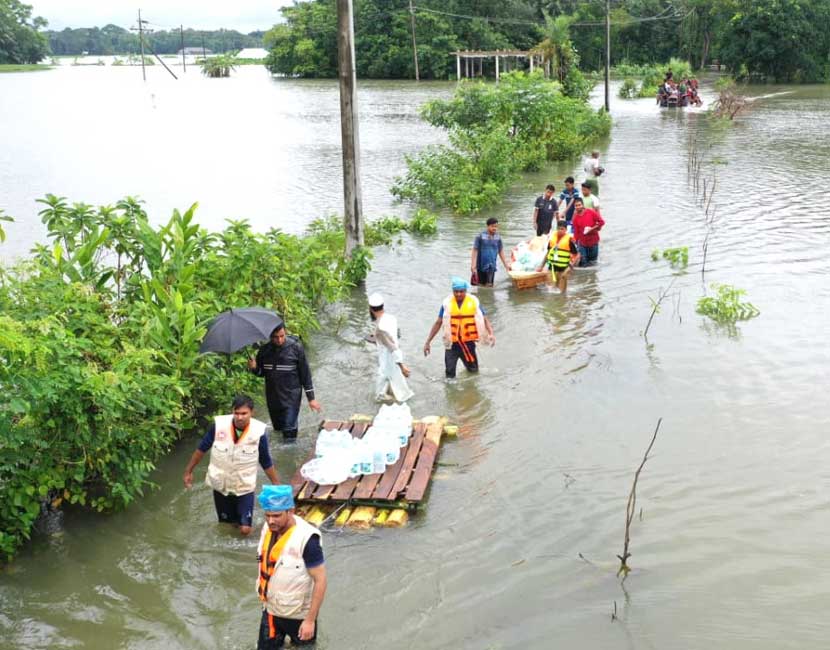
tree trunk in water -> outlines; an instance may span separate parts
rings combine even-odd
[[[711,32],[705,30],[704,35],[703,49],[701,57],[701,62],[700,67],[702,71],[705,67],[711,40]]]

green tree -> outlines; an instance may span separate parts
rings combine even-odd
[[[742,0],[737,11],[727,23],[720,49],[721,59],[737,74],[780,82],[805,82],[828,81],[828,69],[830,65],[830,4],[823,0],[769,0],[762,2]]]
[[[32,18],[32,7],[17,0],[0,0],[0,64],[37,64],[49,53],[47,37],[40,31],[48,24],[43,18],[39,17]]]

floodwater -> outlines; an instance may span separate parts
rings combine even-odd
[[[481,352],[481,375],[445,382],[440,349],[426,359],[419,353],[453,273],[468,273],[470,244],[484,218],[441,218],[437,237],[412,238],[377,251],[366,287],[327,311],[325,331],[308,341],[318,395],[333,420],[372,410],[373,351],[366,343],[365,291],[381,291],[402,325],[402,345],[413,370],[414,414],[444,414],[460,425],[459,438],[443,444],[426,511],[402,530],[330,531],[324,537],[330,583],[320,622],[320,649],[367,648],[799,649],[825,648],[830,634],[830,556],[827,552],[830,406],[828,395],[830,285],[828,197],[830,87],[753,88],[759,100],[730,128],[712,128],[697,111],[661,111],[649,100],[613,103],[613,136],[601,146],[607,174],[600,182],[606,225],[597,270],[574,273],[567,297],[540,291],[515,292],[501,270],[495,288],[477,291],[498,334],[495,348]],[[25,136],[7,131],[0,159],[4,203],[26,220],[7,229],[28,246],[40,230],[28,202],[48,190],[93,203],[140,191],[155,214],[197,199],[204,222],[217,227],[225,216],[247,216],[260,228],[278,223],[297,230],[310,218],[339,208],[337,91],[333,82],[285,82],[246,69],[227,83],[189,79],[180,89],[155,78],[156,109],[139,83],[119,81],[105,69],[73,69],[0,79],[3,120],[28,123]],[[187,440],[159,465],[157,490],[123,513],[105,517],[71,511],[60,534],[38,537],[0,577],[0,648],[253,649],[259,613],[253,589],[255,540],[241,540],[215,523],[208,488],[182,489],[180,476],[195,441]],[[450,90],[447,84],[363,83],[365,203],[373,215],[395,210],[385,189],[402,166],[402,156],[441,136],[417,123],[417,103]],[[522,180],[496,210],[507,243],[528,236],[533,199],[547,181],[556,183],[579,166],[574,161]],[[694,312],[712,281],[743,287],[761,315],[732,329],[715,326]],[[631,479],[660,416],[664,421],[638,485],[638,511],[631,529],[632,572],[623,585],[615,576]],[[690,136],[706,160],[701,179],[716,175],[715,218],[702,275],[706,217],[686,178]],[[293,448],[272,440],[279,472],[288,477],[309,450],[317,418],[303,411],[303,437]],[[688,245],[690,265],[682,271],[651,260],[652,249]],[[661,290],[669,290],[645,341],[641,334]],[[58,109],[40,105],[47,92],[60,97]],[[172,124],[157,116],[160,110],[183,115]]]

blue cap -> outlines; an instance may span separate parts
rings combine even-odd
[[[258,500],[264,511],[285,511],[294,508],[293,491],[291,485],[265,485],[258,496]]]
[[[468,286],[467,282],[462,278],[457,276],[453,276],[451,280],[452,284],[452,291],[461,290],[467,290]]]

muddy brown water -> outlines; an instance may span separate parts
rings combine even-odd
[[[420,350],[453,273],[467,274],[470,242],[486,216],[497,215],[509,245],[528,235],[533,199],[544,185],[577,170],[576,161],[522,179],[502,204],[477,218],[441,217],[437,237],[403,239],[377,251],[367,285],[325,313],[325,329],[309,342],[318,395],[331,419],[372,410],[373,352],[366,343],[365,292],[381,291],[401,323],[403,349],[413,370],[414,414],[445,414],[460,425],[459,438],[443,444],[426,511],[403,530],[329,531],[324,539],[330,583],[320,622],[320,648],[656,648],[803,649],[827,646],[830,563],[827,552],[830,406],[827,396],[830,216],[828,201],[830,87],[759,87],[751,110],[730,128],[712,128],[697,111],[660,111],[648,100],[613,103],[614,133],[601,147],[607,174],[600,182],[606,220],[598,269],[574,274],[567,298],[542,291],[515,292],[501,270],[494,289],[477,292],[498,333],[496,347],[481,354],[481,376],[444,381],[440,349],[424,360]],[[0,116],[21,127],[6,132],[0,154],[2,206],[21,221],[10,226],[4,256],[18,255],[43,235],[32,200],[48,190],[97,204],[140,192],[158,221],[174,207],[199,199],[201,222],[219,228],[225,217],[249,217],[258,228],[278,225],[298,232],[309,219],[340,209],[337,91],[333,82],[274,81],[257,69],[242,69],[233,80],[213,82],[193,76],[177,87],[152,70],[149,86],[141,87],[134,70],[69,68],[29,75],[0,75]],[[38,536],[0,576],[0,648],[253,649],[258,619],[254,539],[242,540],[214,523],[211,495],[205,486],[184,492],[180,472],[196,441],[186,440],[160,466],[153,478],[160,487],[125,512],[105,516],[69,511],[58,534]],[[371,214],[406,213],[386,192],[404,156],[441,137],[416,119],[419,102],[451,92],[452,85],[377,82],[361,84],[366,208]],[[742,287],[762,315],[731,330],[714,326],[695,313],[695,303],[713,281]],[[701,272],[705,217],[686,180],[689,133],[717,170],[716,215],[704,278]],[[659,416],[665,419],[653,453],[641,476],[632,539],[632,573],[622,587],[615,575],[630,481]],[[280,473],[288,477],[310,448],[317,418],[304,409],[302,438],[295,447],[271,440]],[[680,272],[650,258],[652,249],[689,245],[690,265]],[[672,293],[653,320],[647,345],[641,336],[655,297],[674,279]],[[43,104],[57,93],[61,109]]]

